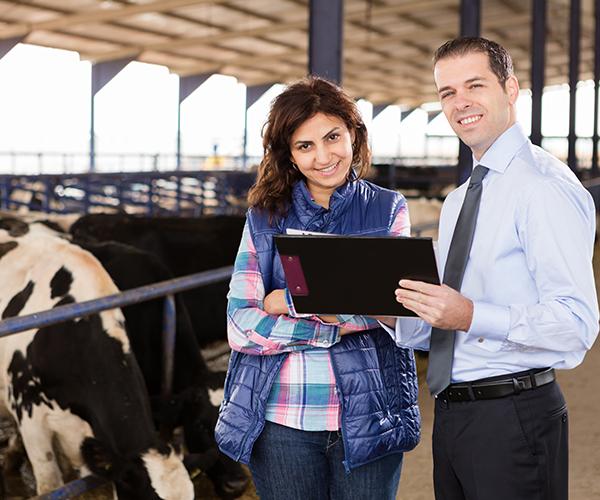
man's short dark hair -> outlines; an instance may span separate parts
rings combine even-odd
[[[479,37],[459,37],[446,42],[438,48],[434,54],[433,60],[434,66],[438,61],[443,59],[461,56],[471,53],[482,53],[487,54],[490,69],[497,77],[499,82],[503,87],[507,80],[513,73],[513,64],[511,56],[505,48],[493,41]]]

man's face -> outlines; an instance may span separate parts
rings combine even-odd
[[[443,111],[452,128],[459,138],[471,148],[476,158],[479,159],[502,133],[515,123],[516,118],[514,106],[518,95],[519,88],[517,79],[511,75],[503,87],[490,68],[487,54],[475,52],[460,56],[443,59],[437,62],[434,68],[434,78]]]

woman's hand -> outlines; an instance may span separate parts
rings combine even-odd
[[[338,321],[337,316],[333,315],[320,315],[318,316],[323,322],[328,323],[337,323]]]
[[[288,314],[288,309],[287,304],[285,300],[285,289],[276,289],[269,293],[265,298],[263,303],[265,312],[269,314]]]

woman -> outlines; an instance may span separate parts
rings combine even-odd
[[[399,349],[373,319],[359,316],[313,316],[296,314],[272,237],[290,229],[352,235],[409,235],[408,211],[403,196],[364,181],[370,162],[367,132],[354,102],[341,89],[326,80],[312,77],[289,86],[272,104],[263,138],[264,154],[256,182],[249,194],[249,208],[228,296],[228,337],[232,352],[216,434],[220,449],[235,460],[248,464],[261,499],[395,499],[404,451],[412,449],[418,443],[420,418],[417,403],[417,385],[412,351]],[[323,259],[335,259],[335,255],[324,255]]]

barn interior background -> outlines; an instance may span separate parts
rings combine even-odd
[[[510,50],[523,91],[519,101],[519,117],[533,141],[565,161],[580,177],[598,202],[600,190],[598,167],[598,83],[600,79],[600,1],[594,0],[181,0],[0,0],[0,209],[30,223],[41,218],[32,212],[53,213],[61,228],[80,241],[88,238],[117,241],[158,255],[167,268],[162,280],[230,266],[238,243],[247,190],[252,183],[261,152],[260,131],[270,101],[286,83],[313,72],[341,83],[357,101],[368,125],[374,152],[373,181],[400,190],[408,197],[415,233],[434,236],[441,201],[450,188],[467,177],[471,158],[453,134],[440,111],[431,75],[431,56],[437,45],[460,34],[482,35],[500,42]],[[224,370],[227,354],[223,345],[225,280],[183,294],[182,299],[197,341],[213,370]],[[595,424],[584,439],[576,431],[596,412],[574,394],[570,395],[574,436],[573,499],[600,496],[600,487],[591,480],[600,468],[600,432]],[[432,499],[426,441],[408,459],[398,499]],[[201,472],[196,482],[197,498],[241,494],[240,483],[216,480],[214,488]],[[594,350],[585,365],[565,379],[567,393],[593,383]],[[6,496],[26,495],[27,487],[8,484]],[[118,286],[122,290],[151,283],[143,280]],[[138,215],[134,227],[123,214]],[[243,495],[252,499],[251,484]],[[425,414],[432,405],[423,399]],[[173,356],[177,374],[177,351]]]

